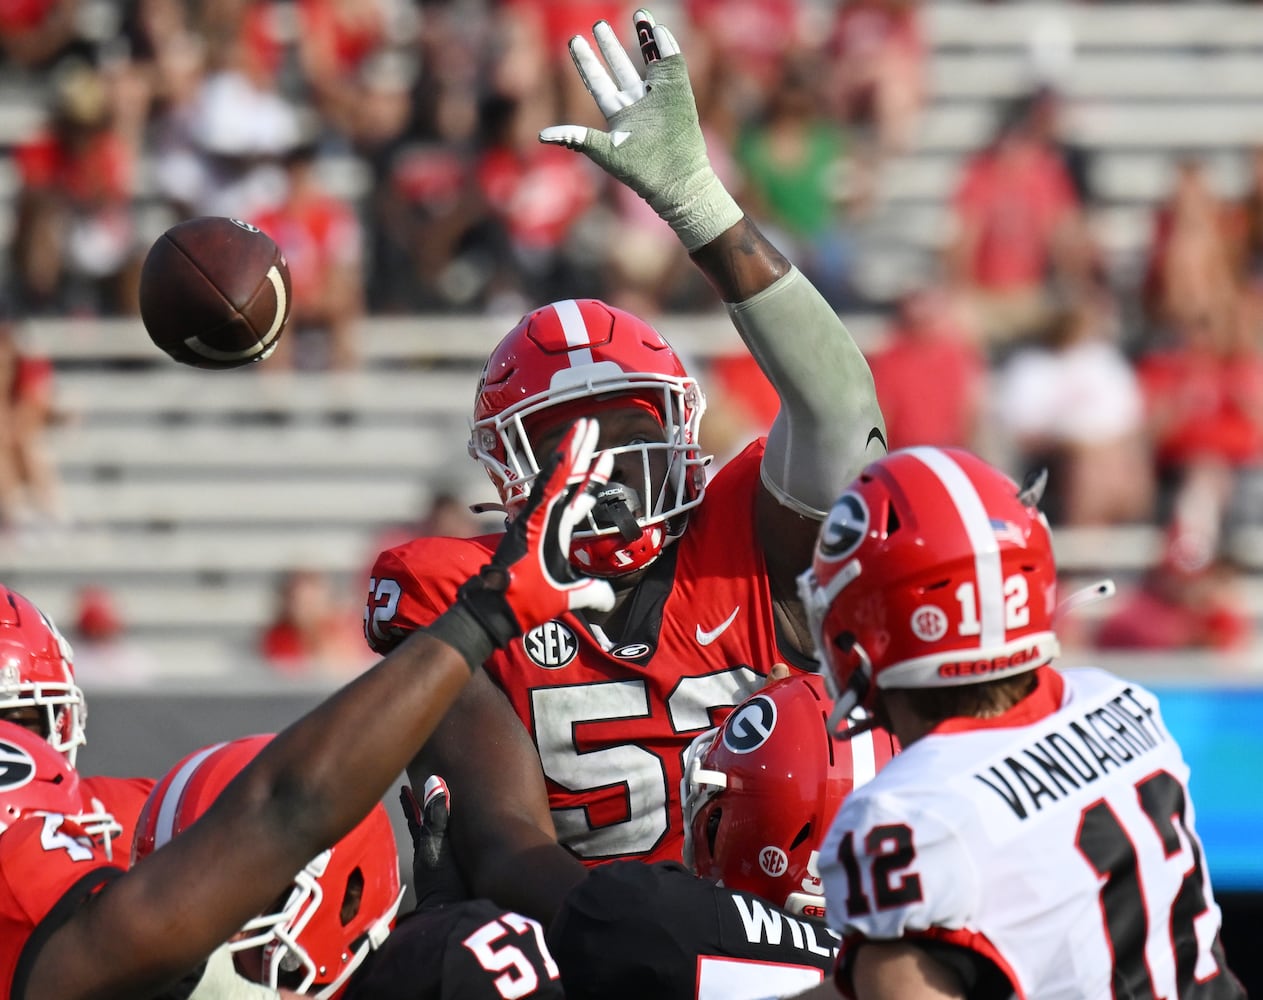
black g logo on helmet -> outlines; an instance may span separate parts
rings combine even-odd
[[[833,561],[845,559],[855,552],[866,536],[869,524],[869,512],[863,499],[858,493],[846,492],[835,502],[821,530],[818,554],[823,558]]]
[[[772,700],[764,696],[755,696],[736,708],[725,723],[722,738],[723,745],[732,752],[740,754],[750,753],[766,743],[776,725],[776,706]]]
[[[10,792],[27,784],[32,780],[36,772],[35,762],[28,752],[20,746],[6,740],[0,740],[0,792]]]

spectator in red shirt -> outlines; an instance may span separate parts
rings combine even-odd
[[[273,671],[288,676],[322,676],[335,677],[357,672],[372,663],[373,656],[365,652],[359,617],[349,601],[340,601],[328,576],[321,571],[301,568],[287,572],[278,589],[275,615],[259,637],[259,651]]]
[[[1123,592],[1111,613],[1103,620],[1096,633],[1095,643],[1098,648],[1154,651],[1204,649],[1226,652],[1247,648],[1252,640],[1252,624],[1241,593],[1239,572],[1229,561],[1215,556],[1201,540],[1172,525],[1160,563],[1147,571],[1135,586]]]
[[[543,89],[557,93],[560,119],[603,128],[601,119],[594,116],[592,101],[570,63],[567,44],[573,35],[589,33],[597,21],[604,20],[611,24],[626,23],[634,7],[624,0],[500,0],[494,3],[498,54],[491,84],[492,94],[518,101],[529,98]]]
[[[85,62],[75,61],[60,66],[53,79],[53,111],[50,125],[16,147],[13,154],[20,180],[12,253],[19,305],[27,312],[79,312],[115,314],[134,313],[139,262],[130,200],[135,170],[135,153],[114,125],[107,86],[101,72]]]
[[[953,197],[954,233],[948,247],[948,269],[955,282],[970,295],[987,342],[994,346],[1016,341],[1040,328],[1049,318],[1051,290],[1055,282],[1069,293],[1085,285],[1092,268],[1090,245],[1073,184],[1061,159],[1036,136],[1024,100],[1010,108],[991,143],[968,161]]]
[[[978,419],[987,376],[985,360],[978,346],[978,332],[971,328],[959,307],[944,289],[926,286],[917,288],[902,295],[896,315],[879,344],[866,354],[875,381],[891,450],[914,445],[977,448]]]
[[[276,367],[351,369],[356,363],[358,325],[364,313],[362,233],[354,208],[326,191],[315,174],[316,146],[310,143],[298,146],[284,158],[287,193],[277,207],[255,214],[254,223],[273,238],[287,258],[291,277],[293,302],[289,336],[282,338],[269,364]]]
[[[1181,319],[1175,330],[1178,339],[1172,347],[1148,352],[1138,361],[1138,372],[1145,395],[1150,433],[1155,445],[1158,468],[1169,480],[1183,480],[1194,466],[1246,467],[1263,463],[1263,357],[1246,314],[1220,307],[1210,313],[1194,314]]]
[[[480,236],[488,245],[488,258],[498,273],[489,281],[488,306],[521,307],[526,299],[565,297],[584,285],[573,270],[599,263],[570,256],[567,244],[577,223],[596,201],[597,179],[588,163],[559,147],[538,142],[539,116],[533,112],[545,96],[539,94],[525,101],[500,97],[491,99],[484,105],[484,143],[474,166],[472,180],[486,210],[489,224]]]
[[[393,44],[389,5],[383,0],[299,0],[297,41],[306,84],[325,123],[350,140],[352,147],[371,155],[401,134],[408,121],[410,69]]]
[[[0,55],[15,65],[29,69],[48,65],[68,49],[76,46],[79,39],[77,15],[81,0],[0,0]]]
[[[925,97],[925,67],[926,47],[920,22],[919,0],[849,0],[839,5],[826,46],[833,72],[830,85],[838,118],[869,134],[878,157],[901,152],[907,148]]]
[[[1237,283],[1232,264],[1229,212],[1213,190],[1203,164],[1195,160],[1185,160],[1179,165],[1175,184],[1170,194],[1156,210],[1146,272],[1142,291],[1145,308],[1151,322],[1160,327],[1182,322],[1185,317],[1214,312],[1233,299]]]
[[[46,431],[54,417],[53,366],[47,359],[25,352],[20,348],[14,323],[3,314],[4,305],[0,302],[0,535],[20,527],[54,524],[64,519],[56,470],[47,448]]]

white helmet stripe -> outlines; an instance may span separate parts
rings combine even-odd
[[[975,555],[975,567],[980,628],[979,645],[985,649],[1001,646],[1006,640],[1003,579],[998,540],[982,501],[967,475],[953,459],[937,448],[917,447],[908,450],[932,471],[942,483],[958,513]]]
[[[184,793],[193,774],[205,759],[226,744],[221,742],[200,751],[189,758],[173,777],[164,793],[155,827],[154,849],[161,847],[172,839],[176,816]]]
[[[591,337],[577,302],[572,299],[553,302],[553,307],[560,322],[567,345],[571,347],[588,347],[591,343]],[[591,349],[571,351],[569,355],[571,367],[575,367],[593,364]]]
[[[852,772],[854,787],[858,788],[873,778],[876,772],[875,749],[872,733],[870,729],[855,735],[848,741],[833,748],[835,753],[851,752],[852,758]]]

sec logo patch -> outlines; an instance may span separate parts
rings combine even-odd
[[[932,605],[923,605],[915,610],[912,614],[910,623],[913,634],[923,642],[937,642],[946,635],[948,627],[948,617],[939,607]]]
[[[556,620],[552,620],[534,628],[525,634],[522,641],[525,652],[532,662],[545,669],[558,669],[566,666],[574,659],[578,648],[577,637],[570,627]]]
[[[770,877],[777,878],[782,876],[788,871],[788,857],[782,849],[776,846],[770,845],[762,848],[758,857],[760,869]]]

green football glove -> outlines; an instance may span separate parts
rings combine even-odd
[[[607,172],[637,192],[670,225],[690,253],[704,245],[741,220],[744,214],[723,186],[710,165],[687,70],[677,42],[668,29],[656,24],[650,12],[640,9],[633,16],[647,73],[643,80],[608,23],[600,20],[592,30],[605,64],[595,54],[586,38],[577,35],[568,43],[571,56],[584,83],[609,125],[609,132],[570,124],[548,127],[539,133],[540,141],[578,149]]]

